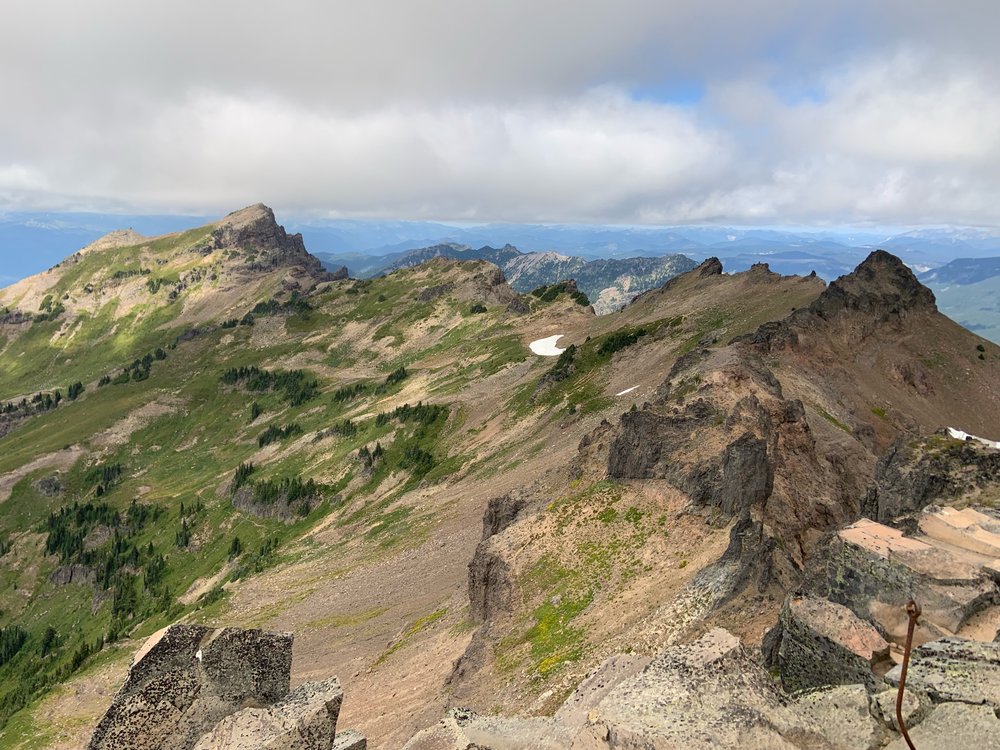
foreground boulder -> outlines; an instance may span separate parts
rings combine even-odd
[[[334,746],[337,720],[343,695],[337,679],[303,685],[290,693],[292,634],[233,628],[215,629],[194,625],[174,625],[151,637],[136,656],[124,685],[94,732],[87,750],[304,750],[329,750]],[[364,739],[355,740],[351,750],[364,750]]]
[[[872,691],[876,689],[877,681],[872,668],[878,661],[889,658],[889,645],[871,624],[862,620],[846,607],[818,597],[789,597],[783,607],[780,619],[780,631],[775,662],[786,690],[792,691],[833,685],[862,684]]]

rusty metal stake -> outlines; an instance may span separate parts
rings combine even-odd
[[[896,702],[896,717],[900,731],[910,750],[917,750],[910,738],[902,716],[902,705],[908,666],[910,657],[915,626],[921,613],[921,608],[915,600],[911,599],[906,606],[906,611],[909,617],[908,628],[901,670]]]

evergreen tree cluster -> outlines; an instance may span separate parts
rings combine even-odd
[[[22,399],[16,402],[11,401],[0,405],[0,415],[11,415],[15,417],[24,417],[49,411],[58,407],[63,398],[59,389],[52,392],[41,392],[34,394],[30,399]]]
[[[550,285],[543,285],[533,290],[531,294],[543,302],[553,302],[560,293],[568,293],[573,301],[582,306],[586,306],[590,305],[590,301],[587,295],[583,292],[575,288],[575,284],[571,284],[568,282],[560,282]]]
[[[364,393],[369,386],[361,381],[350,385],[341,387],[334,391],[332,398],[334,402],[339,403],[350,401]]]
[[[237,467],[232,484],[232,492],[235,492],[247,483],[255,468],[253,462],[248,462],[246,463],[242,463]]]
[[[319,383],[314,379],[310,379],[303,370],[282,371],[270,371],[254,366],[247,367],[243,366],[226,370],[221,377],[221,382],[226,385],[235,386],[239,385],[252,392],[278,391],[291,406],[298,406],[315,397],[318,393]]]
[[[390,387],[403,381],[408,377],[408,371],[402,366],[388,374],[383,384]]]
[[[250,326],[255,325],[255,319],[259,317],[269,317],[279,315],[296,315],[305,319],[313,309],[312,305],[297,292],[293,292],[289,300],[283,303],[273,298],[259,302],[241,319],[229,319],[222,324],[222,328],[233,328],[237,325]]]
[[[40,306],[40,313],[34,316],[34,321],[39,322],[43,322],[49,320],[55,320],[63,314],[65,308],[61,301],[53,301],[53,296],[50,294],[45,296]]]
[[[95,486],[95,496],[100,497],[113,487],[122,478],[124,471],[124,467],[119,463],[111,464],[99,464],[89,469],[85,474],[83,480],[86,487]]]
[[[11,660],[20,650],[24,645],[28,637],[27,631],[22,626],[15,624],[0,628],[0,666],[2,666]]]
[[[645,328],[642,327],[632,330],[627,329],[616,331],[608,335],[597,349],[597,354],[602,357],[609,356],[620,350],[633,345],[638,342],[639,338],[649,333]]]
[[[138,268],[136,269],[121,269],[114,272],[111,276],[112,280],[118,281],[139,276],[147,276],[151,274],[151,269]]]
[[[376,426],[384,426],[394,419],[401,423],[414,422],[423,425],[431,424],[441,417],[447,415],[449,410],[447,406],[435,404],[425,404],[421,401],[414,405],[407,403],[400,406],[389,412],[381,412],[376,415],[375,422]]]
[[[380,442],[376,442],[375,446],[372,450],[366,446],[362,446],[358,452],[358,458],[362,463],[366,471],[370,472],[374,469],[375,463],[383,457],[384,452]]]
[[[269,566],[278,548],[279,544],[277,537],[270,537],[263,542],[259,549],[248,555],[244,555],[240,565],[237,567],[232,576],[232,580],[237,580],[262,571]]]
[[[577,349],[575,345],[571,345],[561,352],[554,365],[543,378],[550,382],[558,382],[569,378],[573,373],[573,367]]]
[[[167,356],[166,351],[162,348],[158,348],[152,352],[134,360],[131,364],[122,369],[113,379],[110,374],[106,374],[98,381],[98,387],[103,387],[107,385],[122,385],[131,382],[139,382],[149,378],[154,362],[166,360]]]
[[[261,448],[274,442],[303,433],[303,431],[300,425],[296,423],[291,423],[281,427],[274,425],[269,426],[265,431],[258,436],[258,444]]]

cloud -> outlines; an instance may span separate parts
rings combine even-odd
[[[302,0],[281,4],[182,1],[154,7],[110,0],[8,4],[0,12],[0,98],[14,105],[0,122],[0,209],[84,209],[213,213],[264,199],[285,214],[518,221],[823,223],[844,222],[1000,224],[1000,93],[992,83],[1000,73],[1000,55],[989,31],[1000,25],[1000,6],[982,1],[957,14],[930,0],[825,3],[778,0],[681,3],[646,0],[485,3],[454,0],[341,4]],[[647,91],[704,91],[681,104],[649,97]]]

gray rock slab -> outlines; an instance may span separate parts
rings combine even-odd
[[[194,750],[329,750],[334,744],[337,720],[343,698],[343,691],[338,680],[334,678],[326,681],[301,685],[276,704],[265,708],[247,708],[223,719],[195,745]]]
[[[986,703],[994,709],[1000,709],[1000,643],[973,641],[955,637],[948,637],[919,646],[912,653],[907,676],[907,687],[924,692],[937,702],[956,701],[974,704]],[[898,664],[884,678],[892,685],[898,685],[901,668]]]
[[[935,708],[925,720],[908,732],[915,746],[921,750],[1000,750],[1000,722],[990,707],[985,705],[971,705],[960,703],[943,703]],[[907,745],[903,737],[899,736],[886,746],[886,750],[907,750]]]

